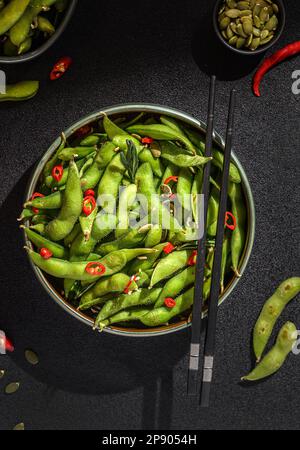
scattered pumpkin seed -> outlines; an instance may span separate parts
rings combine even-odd
[[[232,18],[238,18],[240,15],[240,10],[236,9],[230,9],[225,12],[225,15],[226,13],[227,17]]]
[[[36,353],[31,350],[26,350],[25,353],[25,357],[28,362],[33,365],[37,365],[39,363],[39,359]]]
[[[23,422],[21,422],[14,426],[13,430],[17,431],[21,430],[25,430],[25,426]]]
[[[5,373],[5,370],[0,370],[0,379],[4,377]]]
[[[19,388],[20,387],[20,383],[18,382],[13,382],[9,384],[5,387],[5,393],[8,394],[12,394],[16,392]]]

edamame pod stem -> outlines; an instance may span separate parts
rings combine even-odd
[[[12,0],[1,10],[0,19],[0,35],[2,35],[8,31],[20,18],[22,16],[28,5],[30,0]]]
[[[300,277],[294,277],[288,279],[281,283],[272,296],[267,301],[264,306],[256,323],[253,334],[253,345],[254,351],[257,361],[260,360],[266,346],[272,333],[274,327],[279,317],[286,306],[300,291]]]
[[[205,157],[197,155],[192,156],[188,154],[182,153],[183,149],[179,147],[175,144],[171,142],[167,141],[163,141],[160,143],[161,153],[161,157],[167,160],[175,165],[179,167],[185,168],[199,166],[204,164],[213,159],[210,157]]]
[[[161,292],[161,288],[158,288],[150,290],[146,288],[144,288],[134,292],[130,295],[126,294],[121,295],[116,299],[110,300],[105,303],[98,315],[95,321],[95,327],[99,327],[100,323],[109,317],[113,316],[120,311],[131,307],[138,306],[148,306],[153,304],[156,300]]]
[[[55,258],[66,259],[68,256],[68,251],[62,246],[58,244],[51,241],[35,232],[31,229],[26,228],[22,227],[30,241],[39,249],[44,248],[48,248],[46,249],[50,250]]]
[[[188,260],[192,252],[189,250],[183,250],[179,251],[176,251],[168,255],[164,258],[159,261],[154,270],[151,280],[151,287],[152,287],[161,281],[172,276],[178,271],[188,265]]]
[[[39,81],[23,81],[15,84],[6,86],[6,93],[0,93],[0,102],[9,101],[20,101],[27,100],[33,97],[37,94],[39,87]]]
[[[281,329],[277,338],[275,346],[269,352],[253,370],[246,376],[242,377],[242,380],[251,381],[255,381],[260,380],[269,376],[277,372],[281,368],[285,361],[288,355],[291,351],[297,340],[297,329],[295,325],[291,322],[287,322]]]
[[[174,298],[178,296],[185,288],[187,288],[195,282],[195,266],[190,266],[184,270],[167,281],[160,295],[155,304],[155,308],[163,306],[165,299],[169,297]]]
[[[165,306],[159,307],[160,308],[155,308],[151,311],[141,317],[141,322],[145,325],[152,327],[158,326],[167,323],[174,317],[182,313],[187,310],[192,306],[193,302],[194,292],[194,288],[192,288],[187,291],[175,299],[176,304],[173,308],[169,308]]]
[[[246,238],[246,232],[245,232],[247,213],[245,207],[243,195],[242,188],[240,184],[233,183],[229,183],[228,190],[228,194],[230,198],[232,206],[232,213],[236,219],[236,228],[232,231],[231,244],[231,248],[232,266],[234,271],[237,276],[240,276],[239,270],[239,266],[240,258],[244,249]]]
[[[130,277],[123,273],[117,273],[108,278],[101,279],[90,289],[81,297],[79,308],[81,310],[89,308],[91,303],[107,294],[112,293],[122,293],[130,281]],[[130,290],[134,291],[138,288],[134,280],[130,285]],[[95,306],[94,302],[91,306]]]
[[[185,145],[188,151],[195,155],[196,153],[195,149],[193,145],[189,140],[189,139],[182,134],[177,132],[174,128],[170,128],[170,127],[162,124],[144,125],[139,125],[135,124],[127,128],[127,131],[131,134],[137,134],[141,136],[145,136],[150,137],[154,139],[161,140],[173,140],[178,141]]]
[[[101,244],[96,247],[96,251],[103,255],[107,254],[111,252],[126,248],[135,248],[142,243],[145,239],[146,235],[151,227],[151,225],[147,225],[139,229],[137,228],[132,229],[127,233],[119,238],[117,240]]]
[[[151,311],[151,307],[146,307],[142,306],[144,307],[136,307],[125,310],[122,311],[98,324],[100,331],[101,331],[106,327],[112,324],[117,323],[127,322],[134,321],[138,321],[145,315],[149,312]]]
[[[63,194],[59,191],[52,193],[48,196],[42,197],[37,197],[32,200],[29,201],[24,204],[24,207],[28,207],[42,209],[48,210],[61,208],[63,201]]]
[[[83,197],[78,169],[73,159],[69,165],[69,171],[61,209],[57,218],[56,218],[48,224],[46,230],[47,234],[52,241],[58,241],[64,239],[72,230],[81,213]]]

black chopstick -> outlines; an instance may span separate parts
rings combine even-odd
[[[203,177],[202,200],[204,204],[203,213],[203,220],[198,220],[198,231],[204,233],[198,241],[196,269],[195,284],[194,299],[192,315],[192,327],[190,347],[190,353],[188,377],[188,395],[198,395],[199,387],[199,368],[200,346],[201,330],[203,299],[203,287],[204,271],[206,252],[206,223],[208,203],[210,179],[211,164],[210,162],[205,165]],[[207,124],[205,150],[205,156],[210,157],[212,154],[213,134],[213,130],[215,103],[216,77],[212,75],[210,85]],[[200,223],[204,223],[204,232],[200,228]]]
[[[211,290],[208,307],[208,319],[204,351],[204,361],[202,385],[201,396],[201,407],[209,407],[210,389],[213,375],[213,371],[215,347],[215,341],[217,321],[218,304],[220,288],[221,265],[222,255],[222,250],[224,235],[224,228],[227,200],[228,185],[233,133],[235,105],[236,97],[236,91],[232,90],[231,92],[227,126],[226,142],[225,146],[223,168],[222,181],[220,197],[220,203],[218,217],[216,241],[211,286]]]

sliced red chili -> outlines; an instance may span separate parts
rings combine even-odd
[[[228,210],[225,215],[225,227],[233,231],[236,229],[237,223],[235,216],[230,212]],[[228,222],[230,218],[233,222],[232,224],[228,223]]]
[[[167,178],[166,178],[164,182],[165,185],[168,185],[171,181],[178,182],[178,176],[171,176]]]
[[[57,182],[61,181],[62,177],[63,177],[64,169],[62,165],[57,165],[53,167],[52,171],[52,175],[53,179]]]
[[[90,196],[86,196],[83,201],[83,205],[82,212],[87,216],[89,216],[94,210],[96,206],[96,201],[94,197],[89,195]]]
[[[154,139],[150,137],[144,137],[144,139],[143,137],[141,141],[142,143],[143,144],[150,144],[154,142]]]
[[[14,351],[14,347],[11,341],[6,337],[5,340],[5,347],[6,351],[12,352]]]
[[[93,131],[93,128],[89,125],[87,124],[78,129],[74,134],[76,138],[81,138],[89,134]]]
[[[171,253],[175,250],[175,246],[174,246],[170,243],[169,243],[163,248],[163,252],[166,254],[170,254]]]
[[[95,276],[103,275],[106,271],[106,269],[104,265],[98,262],[89,262],[85,268],[85,271],[89,274]]]
[[[53,253],[47,248],[41,248],[40,251],[40,256],[44,259],[50,259],[53,255]]]
[[[196,264],[197,256],[197,250],[194,250],[188,260],[188,265],[191,266],[195,265]]]
[[[54,65],[52,70],[50,74],[50,78],[51,80],[55,80],[59,78],[65,73],[72,63],[72,59],[70,57],[66,56],[59,59],[55,65]]]
[[[169,297],[168,297],[166,298],[165,298],[164,302],[165,306],[169,307],[167,308],[172,308],[176,306],[176,302],[173,298]]]
[[[86,192],[85,190],[84,197],[86,197],[90,196],[95,197],[95,191],[92,189],[88,189]]]
[[[38,192],[36,192],[32,195],[31,200],[34,200],[36,198],[40,198],[44,197],[44,195]],[[34,214],[38,214],[39,213],[39,209],[34,207],[32,207],[32,212],[33,210]]]
[[[136,275],[132,275],[130,279],[123,291],[126,295],[127,294],[130,292],[130,287],[133,283],[134,282],[137,280],[137,276]]]

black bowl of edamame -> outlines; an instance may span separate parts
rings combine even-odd
[[[11,64],[29,61],[39,56],[51,47],[61,35],[67,26],[74,12],[76,6],[77,0],[1,0],[0,5],[0,64]]]
[[[285,27],[286,15],[284,4],[282,0],[217,0],[214,8],[213,17],[213,24],[215,32],[222,43],[229,49],[240,55],[256,55],[265,52],[277,42],[281,36]]]
[[[127,104],[110,107],[87,116],[70,127],[52,144],[35,169],[27,191],[25,204],[20,219],[25,237],[27,252],[35,274],[50,296],[71,315],[92,327],[112,333],[129,336],[152,336],[174,332],[188,327],[193,299],[196,240],[192,220],[196,223],[199,212],[195,200],[201,191],[203,167],[208,161],[203,155],[203,143],[205,139],[205,124],[178,110],[150,104]],[[230,169],[228,208],[236,222],[234,230],[227,228],[223,254],[220,304],[230,295],[245,270],[252,250],[255,228],[255,210],[250,186],[242,166],[233,153]],[[209,296],[215,240],[218,203],[224,144],[222,138],[215,132],[208,221],[204,295],[206,301]],[[178,211],[189,219],[179,225]],[[150,202],[150,209],[145,210],[144,198]],[[170,220],[166,226],[165,217]],[[187,202],[182,203],[186,194]]]

